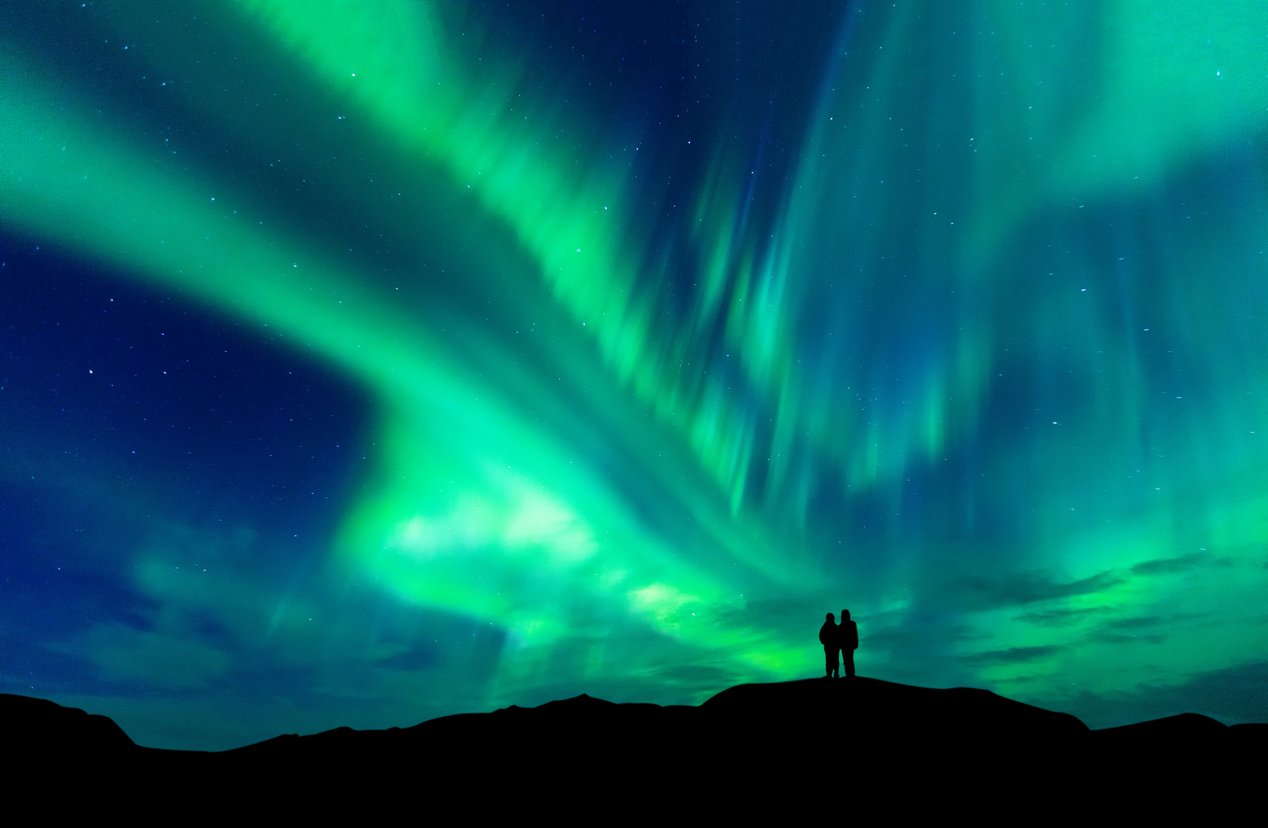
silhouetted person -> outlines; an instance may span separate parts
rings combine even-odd
[[[839,648],[841,653],[841,659],[846,677],[851,678],[855,677],[854,652],[859,646],[857,627],[856,622],[850,620],[850,613],[848,609],[843,609],[841,615],[841,624],[837,627]]]
[[[819,639],[824,648],[827,674],[828,678],[838,677],[838,658],[837,653],[840,647],[839,638],[839,630],[832,613],[826,613],[826,620],[819,633]]]

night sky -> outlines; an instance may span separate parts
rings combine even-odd
[[[586,694],[620,702],[697,703],[735,683],[813,677],[823,670],[817,631],[825,612],[850,608],[860,627],[859,674],[927,686],[978,686],[1108,727],[1193,710],[1229,723],[1268,720],[1268,8],[1261,0],[1083,0],[1079,2],[832,2],[196,0],[188,3],[9,3],[0,13],[0,688],[110,715],[141,745],[225,749],[289,732],[381,727]]]

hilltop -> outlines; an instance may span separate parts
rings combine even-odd
[[[0,712],[10,756],[21,756],[28,779],[69,787],[88,786],[112,796],[140,783],[159,798],[215,789],[218,804],[280,797],[302,808],[335,805],[381,806],[374,792],[407,791],[432,803],[480,802],[493,807],[549,807],[581,812],[614,796],[627,807],[661,807],[668,804],[734,808],[821,807],[828,813],[850,800],[855,806],[934,807],[931,793],[995,807],[1022,800],[1069,804],[1107,797],[1132,808],[1210,792],[1225,801],[1252,790],[1266,768],[1268,725],[1227,725],[1191,714],[1094,732],[1072,715],[1045,710],[973,688],[931,689],[862,678],[738,685],[697,706],[615,704],[584,695],[539,706],[443,717],[405,728],[369,731],[341,728],[309,736],[288,735],[217,753],[161,750],[136,746],[112,720],[38,699],[0,694]]]

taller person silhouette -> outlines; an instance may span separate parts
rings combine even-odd
[[[826,620],[819,632],[819,639],[824,648],[827,674],[828,678],[838,677],[838,658],[837,654],[840,647],[838,635],[839,629],[836,624],[834,616],[830,611],[826,616]]]
[[[857,624],[850,617],[849,609],[843,609],[841,613],[841,622],[837,629],[839,646],[841,654],[841,658],[846,678],[855,678],[854,651],[859,647]]]

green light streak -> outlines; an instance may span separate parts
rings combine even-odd
[[[1086,591],[1039,601],[1042,611],[1023,612],[1022,604],[966,614],[959,651],[980,678],[1005,693],[1046,702],[1166,683],[1259,658],[1268,632],[1258,608],[1268,537],[1261,487],[1250,479],[1268,460],[1260,435],[1268,418],[1264,341],[1233,298],[1264,277],[1265,195],[1261,187],[1227,209],[1234,222],[1209,231],[1160,223],[1133,236],[1084,222],[1083,210],[1151,196],[1205,154],[1220,154],[1268,128],[1268,50],[1260,49],[1268,23],[1262,4],[1232,3],[1215,12],[1196,4],[1102,3],[1082,11],[996,3],[978,20],[916,4],[870,17],[850,52],[876,58],[843,61],[827,79],[767,276],[780,303],[770,314],[774,342],[794,339],[801,309],[831,293],[831,283],[853,282],[837,301],[891,313],[897,331],[875,330],[870,352],[891,360],[917,353],[898,389],[872,383],[865,363],[835,374],[836,388],[816,394],[813,372],[781,369],[792,421],[810,429],[816,459],[842,469],[848,488],[889,490],[968,445],[988,445],[984,409],[998,398],[997,383],[1044,364],[1052,374],[1077,376],[1063,417],[1033,415],[1027,442],[979,469],[983,502],[1010,503],[1023,538],[1010,565],[1069,584],[1088,583]],[[1186,372],[1161,385],[1140,329],[1167,330],[1166,354],[1201,374],[1204,393],[1185,409],[1160,409]],[[965,588],[955,573],[982,551],[915,538],[925,557],[946,559],[945,589]],[[1126,301],[1140,319],[1123,332],[1104,297],[1136,290]],[[909,243],[921,251],[882,282],[883,262]],[[1065,256],[1096,232],[1105,232],[1118,248]],[[1055,276],[1078,283],[1058,298],[1042,284]],[[1153,256],[1150,232],[1173,236],[1167,253]],[[1090,15],[1105,45],[1091,52],[1085,28]],[[908,55],[942,54],[919,75]],[[909,323],[901,314],[921,303],[937,310]],[[968,91],[944,83],[961,72],[976,80]],[[1036,225],[1052,228],[1029,261]],[[964,37],[952,53],[926,38]],[[867,328],[867,317],[857,313],[837,329]],[[910,606],[914,625],[936,595]],[[1078,61],[1099,59],[1104,71],[1081,71]],[[887,553],[900,560],[905,541],[894,538]],[[841,384],[866,391],[843,395]]]
[[[510,232],[530,267],[468,274],[473,289],[546,313],[561,307],[573,327],[544,349],[551,371],[527,377],[496,342],[479,355],[459,350],[492,329],[462,339],[421,319],[367,266],[339,261],[226,175],[178,169],[124,123],[93,117],[92,93],[23,58],[20,44],[0,49],[0,217],[244,320],[297,349],[311,349],[371,390],[379,402],[375,467],[342,522],[330,563],[340,579],[371,583],[398,601],[494,622],[510,634],[490,698],[549,683],[563,649],[577,650],[577,679],[649,676],[667,659],[715,666],[737,680],[793,677],[817,662],[812,638],[742,612],[757,593],[813,601],[828,590],[867,602],[872,634],[917,629],[925,616],[955,617],[958,631],[945,648],[962,661],[925,681],[977,679],[1032,700],[1071,697],[1067,677],[1089,692],[1117,693],[1260,657],[1268,634],[1259,606],[1268,586],[1268,503],[1260,473],[1268,459],[1268,353],[1258,324],[1268,201],[1261,181],[1229,201],[1216,229],[1168,214],[1187,176],[1268,130],[1268,12],[1260,3],[1104,2],[1079,11],[996,3],[968,12],[915,3],[870,15],[828,73],[776,226],[756,226],[745,211],[750,160],[725,147],[714,154],[688,211],[693,293],[678,313],[666,311],[676,276],[654,231],[659,195],[639,181],[638,135],[597,136],[546,92],[526,100],[520,70],[461,45],[462,15],[438,3],[241,1],[233,7],[432,182]],[[545,377],[592,395],[602,434],[636,447],[642,508],[577,441],[586,415],[542,417],[572,403]],[[951,458],[968,469],[950,490],[911,493]],[[667,647],[632,660],[609,652],[632,629]],[[149,564],[138,577],[150,595],[188,589]],[[238,129],[250,132],[251,113],[193,100]],[[912,661],[878,646],[864,657],[896,671]],[[423,235],[442,225],[431,215],[391,217]],[[174,67],[182,45],[175,37],[160,57]],[[1145,327],[1166,332],[1168,348],[1144,338]],[[1173,375],[1201,393],[1170,394]],[[1141,625],[1152,617],[1183,645]],[[887,528],[860,540],[865,518]]]
[[[284,0],[258,0],[241,5],[267,26],[287,49],[305,58],[328,85],[358,103],[404,146],[445,165],[457,185],[471,188],[487,211],[505,221],[536,260],[553,293],[587,330],[613,374],[664,422],[682,429],[699,462],[723,490],[734,515],[742,506],[756,428],[750,409],[710,381],[703,369],[680,367],[706,344],[716,316],[726,319],[727,343],[745,346],[743,360],[754,388],[769,405],[796,395],[798,387],[785,381],[795,360],[795,343],[777,319],[782,309],[768,264],[757,274],[752,245],[732,251],[729,233],[736,224],[739,198],[731,182],[743,161],[720,162],[702,192],[699,228],[715,298],[705,301],[689,327],[665,332],[653,323],[668,274],[644,245],[629,174],[634,152],[624,164],[582,154],[580,162],[563,151],[551,151],[559,136],[583,133],[561,114],[515,103],[516,72],[507,68],[479,78],[458,69],[462,58],[445,53],[435,6],[391,2],[329,6],[323,15],[312,15],[309,4]],[[747,563],[777,578],[782,573],[745,545],[731,549]],[[804,424],[780,405],[779,430],[794,434]],[[728,306],[717,303],[723,280],[738,281]],[[399,19],[399,26],[376,26],[374,20]],[[710,212],[706,200],[724,206]],[[755,335],[762,344],[747,348]]]
[[[517,646],[549,648],[563,637],[596,634],[628,615],[676,640],[717,653],[709,658],[745,671],[801,661],[783,653],[791,645],[759,630],[713,631],[711,620],[737,603],[742,584],[707,573],[644,532],[592,473],[565,471],[585,461],[516,415],[497,389],[471,374],[428,332],[369,288],[371,280],[310,256],[304,241],[273,230],[244,194],[225,181],[173,181],[120,136],[64,113],[50,92],[40,95],[41,73],[18,65],[9,51],[3,73],[22,82],[5,84],[6,127],[0,138],[5,166],[1,194],[7,219],[62,239],[79,250],[238,315],[296,347],[312,348],[380,395],[385,405],[377,485],[350,513],[339,546],[345,559],[398,598],[491,620],[513,632]],[[740,549],[745,531],[722,527],[721,542]],[[580,614],[589,619],[579,626],[568,620]]]

